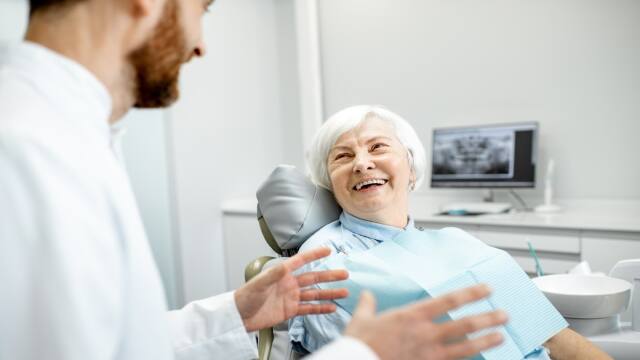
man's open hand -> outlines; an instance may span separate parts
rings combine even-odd
[[[272,326],[298,315],[330,313],[336,310],[335,304],[329,303],[314,304],[307,302],[315,300],[329,300],[347,297],[349,292],[345,289],[324,290],[313,288],[305,288],[318,283],[345,280],[349,274],[344,270],[334,270],[304,273],[296,276],[292,273],[305,264],[327,256],[332,252],[327,248],[319,248],[300,253],[284,261],[280,264],[260,274],[236,291],[234,295],[236,304],[247,331],[253,331]]]
[[[364,292],[344,334],[359,339],[365,343],[383,360],[423,359],[428,360],[446,360],[467,358],[501,343],[502,337],[500,333],[494,332],[469,339],[466,335],[503,324],[507,321],[506,313],[499,311],[495,311],[436,324],[436,319],[452,310],[488,296],[490,292],[486,286],[481,285],[464,289],[376,315],[374,298],[370,293]]]

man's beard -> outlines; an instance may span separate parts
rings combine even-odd
[[[177,0],[168,0],[158,24],[149,40],[129,56],[129,60],[134,70],[134,90],[135,99],[134,108],[152,108],[167,107],[177,100],[179,96],[178,81],[180,68],[186,59],[186,43],[184,33],[179,24],[179,14]]]

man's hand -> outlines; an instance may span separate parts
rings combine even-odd
[[[464,335],[505,323],[507,319],[506,313],[500,311],[492,312],[438,324],[432,322],[446,312],[488,296],[490,292],[486,286],[481,285],[458,291],[439,297],[420,302],[400,309],[386,312],[378,316],[375,315],[375,300],[370,293],[363,293],[350,323],[344,334],[358,339],[366,343],[382,360],[395,359],[424,359],[433,360],[466,358],[502,343],[502,334],[493,333],[468,340]]]
[[[349,276],[345,270],[334,270],[304,273],[296,276],[292,272],[306,264],[329,255],[331,251],[327,248],[320,248],[300,253],[286,260],[280,264],[260,274],[236,291],[234,295],[237,308],[242,318],[247,331],[253,331],[272,326],[297,315],[330,313],[336,310],[335,304],[328,303],[320,304],[306,303],[315,300],[329,300],[348,297],[347,289],[323,290],[311,288],[303,289],[316,283],[344,280]]]

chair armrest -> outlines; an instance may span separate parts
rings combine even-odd
[[[273,332],[273,328],[267,328],[258,331],[258,348],[259,360],[268,360],[270,356],[273,341],[274,337]],[[245,268],[245,282],[249,281],[260,273],[263,269],[266,263],[275,258],[270,256],[261,256],[248,264]]]
[[[248,264],[245,268],[245,282],[247,282],[260,273],[263,269],[266,263],[271,260],[276,258],[269,256],[262,256],[257,258]]]

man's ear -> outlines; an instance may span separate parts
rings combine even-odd
[[[135,18],[143,18],[152,15],[156,1],[157,2],[159,1],[155,0],[129,0],[130,6],[131,15]]]
[[[123,8],[126,12],[130,22],[128,27],[127,44],[128,51],[132,51],[137,48],[147,40],[155,28],[163,12],[166,1],[176,1],[174,0],[119,0],[124,6]]]
[[[121,0],[127,3],[128,9],[130,16],[138,20],[144,20],[149,19],[154,25],[162,14],[165,7],[167,1],[177,1],[175,0]]]

